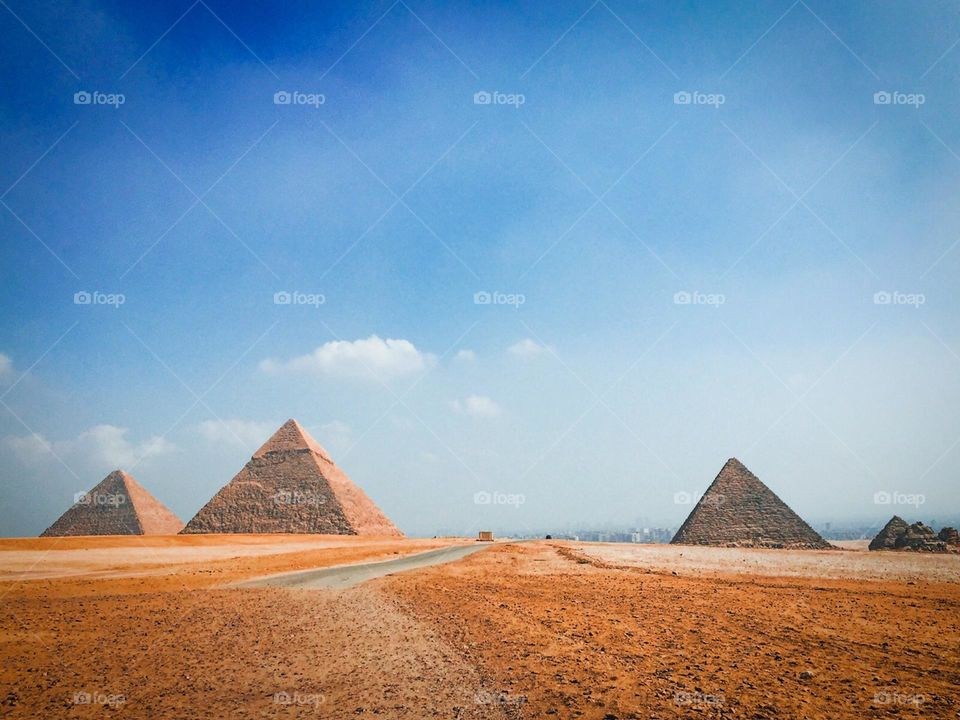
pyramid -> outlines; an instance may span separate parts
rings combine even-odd
[[[869,550],[893,550],[935,552],[947,552],[951,549],[949,539],[952,528],[944,528],[939,535],[931,528],[919,521],[909,525],[898,516],[894,516],[873,540],[869,546]]]
[[[869,550],[876,550],[895,549],[897,540],[906,534],[909,526],[903,519],[896,515],[890,520],[869,544]]]
[[[182,521],[138,483],[133,477],[121,470],[115,470],[105,477],[96,487],[79,497],[74,505],[42,533],[40,537],[87,535],[176,535],[183,527]]]
[[[290,419],[257,451],[239,473],[208,502],[183,529],[182,533],[301,533],[398,536],[403,535],[369,498],[335,465],[326,452],[294,419]]]
[[[738,460],[730,458],[687,518],[672,540],[672,544],[819,549],[832,547]]]

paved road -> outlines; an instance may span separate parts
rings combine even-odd
[[[457,561],[474,553],[492,547],[492,543],[478,543],[471,545],[460,545],[437,549],[384,561],[332,567],[266,577],[241,583],[241,587],[254,587],[277,586],[310,589],[344,589],[381,576],[418,569],[434,565]]]

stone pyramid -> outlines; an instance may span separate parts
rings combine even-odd
[[[895,549],[898,538],[903,537],[906,533],[909,527],[905,520],[896,515],[890,520],[869,544],[869,550],[874,550]]]
[[[96,487],[78,498],[76,503],[42,533],[41,537],[85,535],[175,535],[184,527],[183,522],[128,474],[121,470],[115,470],[104,478]]]
[[[256,452],[242,470],[207,503],[183,529],[182,533],[301,533],[398,536],[403,535],[371,500],[335,465],[326,452],[294,419],[290,419]]]
[[[691,512],[672,540],[672,544],[819,549],[832,547],[738,460],[730,458]]]

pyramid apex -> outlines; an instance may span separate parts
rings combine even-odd
[[[316,453],[329,461],[329,457],[324,449],[319,444],[303,427],[295,418],[290,418],[254,453],[253,457],[262,457],[269,453],[275,452],[308,450]]]

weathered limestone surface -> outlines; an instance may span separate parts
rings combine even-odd
[[[730,458],[670,542],[674,544],[715,545],[719,546],[822,549],[832,547],[738,460]]]
[[[170,535],[179,533],[183,526],[183,522],[145,489],[131,476],[121,470],[116,470],[110,474],[69,509],[61,517],[42,533],[41,537],[76,535]]]
[[[183,529],[183,533],[303,533],[401,536],[402,534],[362,490],[358,487],[335,465],[326,452],[295,420],[291,419],[280,428],[253,456],[240,472],[209,501]]]

